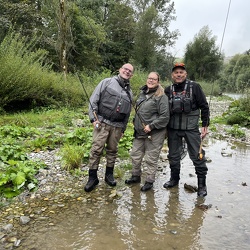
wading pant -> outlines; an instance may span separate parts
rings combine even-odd
[[[169,156],[169,160],[170,164],[171,172],[180,172],[180,166],[181,154],[180,150],[182,143],[182,138],[184,137],[186,141],[187,145],[187,149],[189,154],[190,159],[192,160],[193,164],[195,167],[195,172],[198,178],[204,178],[206,175],[208,170],[206,164],[205,152],[203,149],[203,158],[202,160],[198,159],[200,143],[201,143],[201,139],[199,129],[191,130],[182,130],[168,129],[168,138]]]
[[[122,134],[122,128],[118,127],[111,126],[104,123],[101,123],[101,128],[99,129],[94,129],[93,134],[92,148],[91,148],[89,160],[89,169],[98,169],[98,168],[100,161],[104,149],[104,147],[106,152],[107,166],[112,168],[114,167],[117,156],[118,150],[118,144]]]
[[[132,164],[132,175],[136,176],[140,176],[142,171],[141,166],[144,157],[144,163],[146,170],[146,177],[145,181],[153,183],[155,180],[155,176],[156,174],[158,161],[161,149],[162,149],[166,134],[166,130],[164,129],[165,130],[160,130],[151,135],[151,139],[147,138],[134,138],[132,150],[130,156],[131,156]]]

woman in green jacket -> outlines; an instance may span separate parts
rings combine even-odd
[[[159,157],[166,135],[166,129],[169,119],[169,105],[168,98],[165,94],[163,88],[160,84],[159,74],[156,72],[151,72],[148,76],[146,85],[141,88],[141,92],[135,107],[136,111],[134,119],[134,137],[132,150],[130,155],[132,160],[132,176],[124,182],[127,184],[139,183],[141,182],[142,166],[142,162],[144,158],[144,168],[146,169],[145,184],[141,187],[141,191],[145,191],[150,190],[153,186],[157,169],[157,165]]]

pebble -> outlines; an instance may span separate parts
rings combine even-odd
[[[21,216],[20,219],[20,224],[23,225],[24,225],[30,222],[31,218],[30,220],[30,217],[26,216]]]

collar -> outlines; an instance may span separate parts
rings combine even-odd
[[[130,84],[129,80],[127,79],[122,78],[119,74],[117,77],[117,80],[119,84],[122,88],[128,88]]]
[[[140,89],[142,90],[144,94],[148,94],[156,92],[159,87],[159,84],[158,86],[154,88],[148,89],[147,85],[145,85]]]

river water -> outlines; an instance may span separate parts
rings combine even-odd
[[[238,144],[233,150],[229,142],[209,139],[205,148],[207,157],[212,160],[208,164],[209,171],[207,178],[208,197],[202,198],[197,198],[197,194],[191,192],[184,188],[184,184],[197,185],[193,166],[187,155],[182,162],[180,186],[167,191],[162,185],[169,179],[169,170],[168,161],[161,163],[153,189],[145,193],[140,191],[140,183],[129,187],[124,185],[124,180],[119,180],[116,189],[109,188],[102,179],[97,189],[87,194],[82,191],[82,196],[77,200],[62,201],[65,205],[58,207],[50,207],[51,212],[49,218],[41,218],[30,226],[22,228],[22,241],[18,249],[43,250],[101,250],[105,249],[116,250],[123,250],[154,249],[158,250],[173,249],[250,249],[250,202],[250,170],[249,166],[250,154],[250,147]],[[128,172],[124,178],[129,177]]]

